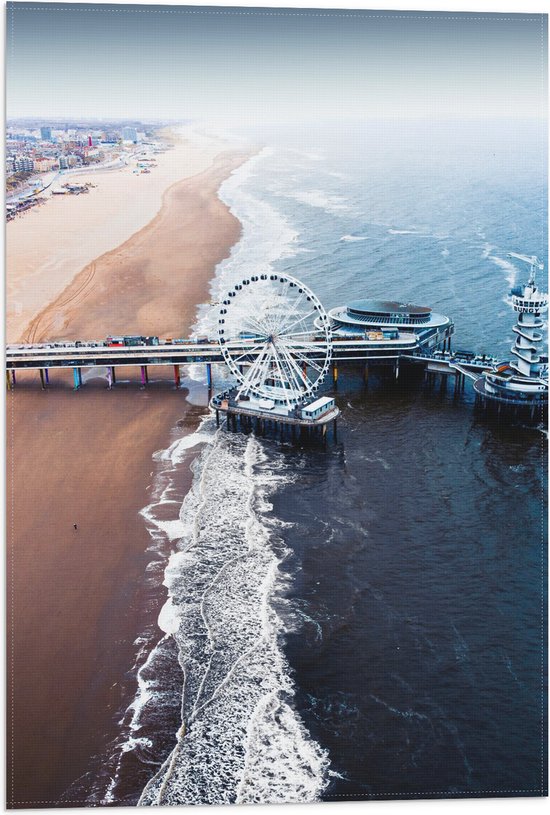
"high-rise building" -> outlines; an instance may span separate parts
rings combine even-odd
[[[40,130],[41,135],[41,139],[44,141],[51,141],[52,135],[51,127],[41,127]]]
[[[34,161],[27,157],[17,157],[14,162],[14,169],[17,173],[19,171],[32,172],[34,168]]]
[[[137,132],[136,128],[128,127],[124,127],[122,130],[122,137],[124,141],[131,141],[135,143],[137,142]]]

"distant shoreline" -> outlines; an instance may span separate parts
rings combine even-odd
[[[135,174],[129,165],[115,171],[104,169],[78,174],[79,185],[91,180],[95,186],[88,195],[68,196],[52,196],[44,206],[34,207],[21,218],[17,218],[7,224],[6,241],[7,288],[6,295],[6,338],[8,342],[21,341],[29,324],[47,305],[52,304],[81,271],[100,256],[119,247],[151,222],[161,209],[163,194],[176,182],[196,175],[207,169],[219,153],[230,147],[226,142],[205,137],[191,130],[183,130],[172,136],[174,146],[165,153],[158,155],[156,167],[148,174]],[[161,130],[159,134],[166,142],[168,134]]]

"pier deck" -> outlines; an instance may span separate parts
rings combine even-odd
[[[282,412],[278,408],[268,411],[247,407],[241,403],[237,403],[235,399],[227,398],[227,392],[211,398],[210,405],[217,412],[228,413],[244,417],[266,421],[272,421],[277,423],[304,427],[313,429],[325,426],[336,420],[340,413],[339,407],[335,407],[316,419],[306,419],[299,415],[299,410],[294,410],[289,413]]]
[[[109,346],[99,340],[74,343],[9,344],[6,348],[6,366],[8,370],[26,369],[33,370],[70,367],[79,368],[132,366],[203,364],[225,362],[217,341],[188,339],[169,344],[149,345]],[[402,332],[397,340],[346,339],[334,338],[332,344],[332,357],[334,361],[377,361],[390,363],[401,358],[419,361],[431,353],[424,343],[421,347],[417,335]],[[232,340],[225,347],[236,362],[242,357],[256,355],[254,340]],[[435,332],[428,338],[429,345],[434,348],[444,341],[447,334]],[[326,342],[318,341],[313,334],[309,340],[319,348],[319,359],[326,356]],[[312,351],[308,351],[308,358],[315,360],[317,355]]]

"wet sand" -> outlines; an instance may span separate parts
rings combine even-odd
[[[167,446],[170,428],[180,419],[193,430],[203,410],[186,404],[184,392],[161,380],[141,391],[136,370],[128,369],[119,374],[134,381],[106,392],[104,380],[93,380],[74,394],[68,372],[51,373],[52,388],[41,392],[37,372],[22,374],[7,399],[9,593],[9,724],[10,764],[6,782],[10,808],[54,807],[67,787],[88,770],[91,756],[100,752],[116,734],[115,716],[127,691],[123,675],[131,668],[135,654],[133,642],[141,627],[140,588],[149,537],[138,511],[146,504],[154,451]],[[185,335],[194,320],[196,305],[208,299],[208,283],[218,262],[226,256],[240,235],[240,225],[216,196],[219,184],[250,155],[233,151],[218,156],[210,169],[177,183],[165,193],[160,214],[124,244],[94,260],[31,324],[26,335],[36,341],[54,336],[74,339],[104,337],[111,332]],[[150,372],[155,379],[171,376],[158,367]],[[65,801],[64,806],[84,805],[84,801]]]

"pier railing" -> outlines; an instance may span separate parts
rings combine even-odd
[[[6,365],[7,369],[44,369],[70,367],[90,367],[137,365],[181,365],[195,363],[215,363],[224,361],[218,343],[209,340],[199,341],[190,340],[173,344],[113,347],[97,342],[67,343],[47,343],[27,345],[8,345],[6,349]],[[332,358],[344,360],[365,360],[370,358],[390,361],[407,352],[412,353],[418,348],[418,339],[413,334],[409,338],[388,342],[359,339],[339,340],[332,343]],[[225,347],[237,362],[240,358],[253,357],[258,353],[251,341],[232,341]],[[316,342],[319,358],[324,359],[326,352],[326,342]],[[314,361],[317,357],[316,350],[307,351],[307,357]],[[289,351],[293,346],[288,343]],[[305,355],[301,347],[300,354]]]

